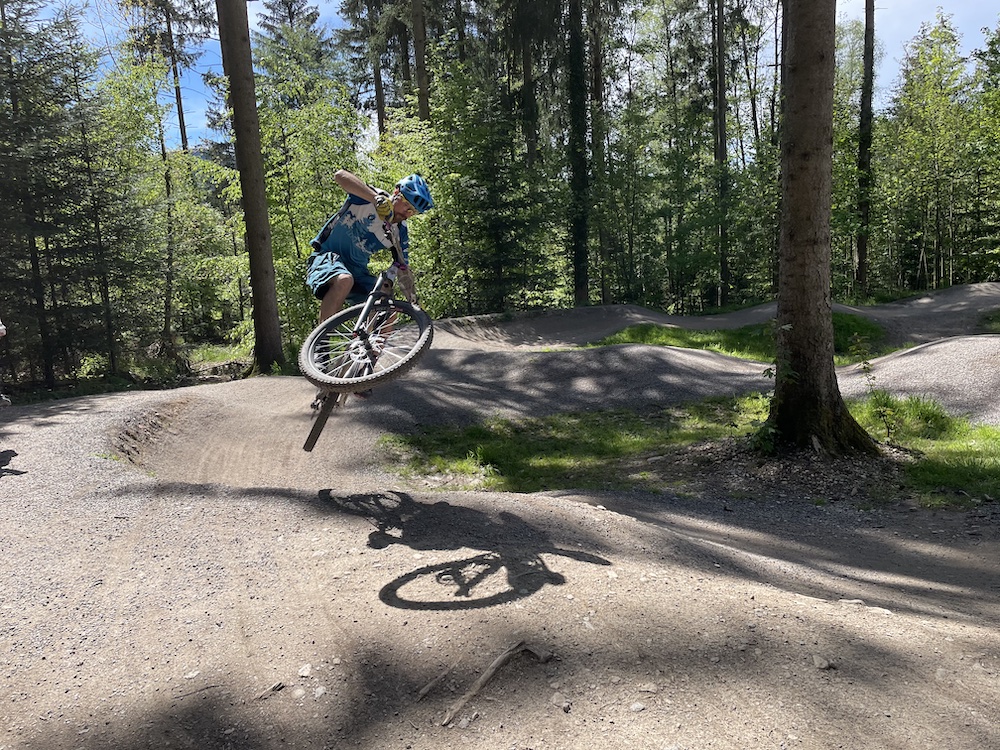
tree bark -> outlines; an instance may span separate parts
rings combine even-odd
[[[372,64],[377,121],[379,135],[383,135],[386,131],[387,114],[386,109],[386,101],[381,67],[382,65],[383,43],[382,38],[372,31],[371,47],[369,52]],[[369,0],[367,7],[369,16],[368,21],[370,27],[373,31],[377,27],[378,12],[374,0]]]
[[[569,116],[568,155],[571,194],[570,223],[570,240],[573,271],[574,301],[577,306],[587,305],[589,300],[588,235],[589,184],[587,157],[587,78],[586,74],[582,0],[570,0],[568,10],[568,112]]]
[[[521,105],[522,125],[526,148],[526,163],[530,166],[535,163],[538,151],[537,131],[538,127],[538,113],[537,98],[535,90],[531,35],[523,34],[519,41],[521,60],[522,86],[521,91]]]
[[[171,67],[173,84],[177,109],[178,123],[182,149],[185,153],[189,153],[189,149],[181,89],[180,74],[174,42],[170,6],[164,9],[167,36],[169,47],[167,51]]]
[[[607,219],[608,170],[605,143],[608,128],[605,107],[604,37],[605,31],[601,0],[592,0],[588,11],[588,28],[590,59],[591,157],[591,179],[590,190],[594,198],[593,221],[596,225],[596,235],[598,239],[600,263],[599,274],[601,304],[611,304],[613,300],[611,288],[611,252],[612,240]]]
[[[839,391],[835,369],[830,284],[833,98],[835,42],[836,0],[788,0],[787,46],[783,124],[781,129],[782,205],[780,245],[776,382],[769,417],[761,432],[762,442],[779,449],[809,447],[835,455],[876,451],[875,442],[850,415]]]
[[[729,188],[728,157],[726,74],[725,11],[724,0],[714,0],[713,30],[714,34],[714,101],[715,150],[714,156],[717,173],[718,206],[717,245],[720,278],[716,303],[720,306],[728,304],[730,280],[729,260],[728,221]]]
[[[417,88],[418,112],[419,119],[423,121],[430,121],[429,96],[429,77],[426,65],[426,24],[424,6],[424,0],[411,0],[412,13],[414,57]]]
[[[283,366],[284,360],[278,313],[274,266],[264,177],[259,120],[257,112],[246,3],[241,0],[216,0],[224,71],[229,81],[229,96],[233,114],[236,160],[240,176],[246,231],[246,244],[249,256],[255,338],[255,371],[269,375],[274,368]]]
[[[174,253],[176,240],[174,223],[172,170],[167,153],[163,123],[159,120],[158,133],[161,156],[164,171],[166,234],[165,255],[163,268],[164,276],[163,307],[163,323],[161,333],[161,344],[164,355],[176,363],[178,359],[174,344],[173,325],[173,301],[175,268]]]
[[[458,55],[459,62],[465,62],[467,56],[466,49],[465,14],[462,0],[455,0],[454,4],[456,39],[456,44]]]
[[[863,72],[860,107],[858,173],[858,214],[859,224],[856,241],[855,283],[858,291],[862,296],[867,294],[868,286],[868,242],[870,231],[870,210],[872,177],[871,158],[873,119],[874,49],[874,0],[866,0],[865,6],[866,12],[864,37]]]

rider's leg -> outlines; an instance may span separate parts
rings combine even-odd
[[[319,321],[323,322],[341,310],[354,285],[354,279],[350,274],[337,276],[330,282],[321,302]]]

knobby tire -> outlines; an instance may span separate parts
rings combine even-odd
[[[392,381],[408,372],[430,346],[433,334],[430,317],[422,310],[403,301],[389,299],[373,304],[364,326],[365,335],[358,335],[354,330],[365,305],[357,305],[341,312],[318,325],[307,338],[300,351],[299,366],[304,377],[318,388],[339,393],[357,392]]]

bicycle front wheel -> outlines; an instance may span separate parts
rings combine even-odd
[[[299,355],[299,367],[306,379],[318,388],[336,392],[355,392],[394,380],[409,371],[430,346],[433,330],[430,318],[425,312],[403,301],[389,299],[373,304],[364,322],[359,319],[366,306],[358,305],[341,312],[317,326],[304,342]]]

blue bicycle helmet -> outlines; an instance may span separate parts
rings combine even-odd
[[[397,186],[404,197],[418,213],[422,213],[433,207],[434,205],[426,180],[420,174],[412,174],[398,181]]]

